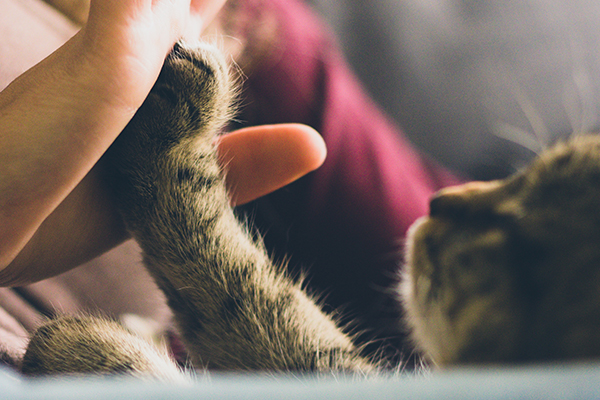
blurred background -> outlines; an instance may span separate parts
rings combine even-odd
[[[371,94],[388,114],[400,125],[417,146],[436,159],[467,178],[492,179],[505,176],[522,167],[544,147],[572,133],[593,131],[600,126],[600,2],[592,0],[322,0],[309,0],[333,27],[350,63]]]

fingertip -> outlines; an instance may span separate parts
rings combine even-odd
[[[319,168],[324,163],[327,153],[325,142],[319,133],[311,127],[300,124],[280,124],[276,125],[267,125],[245,128],[222,136],[219,142],[219,152],[222,164],[226,166],[227,174],[226,181],[232,198],[232,202],[239,205],[264,195],[280,188]]]
[[[324,139],[316,130],[309,126],[301,124],[285,124],[278,127],[287,135],[290,142],[290,146],[295,146],[298,159],[300,165],[304,165],[307,173],[317,169],[324,163],[327,155],[327,148]]]
[[[231,151],[239,156],[241,152],[239,147],[243,144],[246,161],[252,160],[254,164],[262,162],[273,163],[286,170],[292,175],[298,175],[295,179],[320,167],[325,161],[327,154],[327,147],[321,135],[312,127],[297,123],[264,125],[240,129],[221,137],[220,152],[227,153]]]

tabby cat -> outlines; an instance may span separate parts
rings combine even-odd
[[[193,49],[179,43],[166,61],[157,82],[144,104],[105,156],[118,206],[131,234],[141,246],[146,267],[165,294],[194,367],[201,369],[327,372],[339,370],[367,373],[379,370],[379,363],[364,358],[356,345],[281,268],[270,260],[259,240],[253,238],[232,212],[215,151],[215,137],[230,115],[232,85],[227,66],[219,52],[204,44]],[[529,169],[507,181],[468,185],[443,191],[431,201],[431,214],[412,228],[401,292],[415,341],[434,363],[512,362],[600,356],[600,269],[596,267],[600,259],[600,212],[600,139],[588,136],[560,146],[542,156]],[[22,372],[32,375],[63,373],[126,373],[169,380],[183,379],[177,367],[168,357],[113,322],[91,317],[63,317],[49,321],[33,335],[22,363]]]
[[[558,145],[543,154],[524,171],[506,180],[484,183],[473,183],[443,190],[430,202],[430,215],[416,222],[411,229],[401,292],[414,340],[434,362],[443,365],[462,363],[539,362],[600,357],[600,137],[591,135],[579,137]]]

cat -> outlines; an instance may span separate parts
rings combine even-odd
[[[411,227],[406,254],[406,265],[400,290],[414,341],[436,365],[544,362],[600,358],[600,138],[595,135],[581,135],[548,150],[523,171],[505,180],[481,183],[471,183],[441,191],[430,203],[430,215],[421,219]]]
[[[304,290],[270,259],[263,246],[233,214],[215,149],[215,139],[231,114],[234,84],[222,53],[207,45],[190,46],[178,43],[168,58],[150,95],[105,156],[108,177],[127,228],[142,248],[145,265],[167,298],[194,369],[318,372],[346,371],[369,375],[382,371],[383,361],[367,358],[353,340]],[[409,233],[403,278],[399,291],[414,341],[429,361],[440,366],[470,363],[507,363],[600,357],[600,271],[599,267],[600,216],[596,217],[600,196],[600,137],[585,136],[560,145],[547,152],[520,174],[502,181],[469,184],[444,190],[431,200],[430,215],[416,222]],[[26,375],[68,374],[128,374],[172,381],[186,380],[185,373],[167,356],[113,322],[102,318],[64,316],[50,320],[33,334],[20,367]]]

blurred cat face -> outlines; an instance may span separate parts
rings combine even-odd
[[[505,180],[486,183],[472,183],[443,190],[431,200],[430,215],[417,221],[410,231],[406,266],[401,291],[415,342],[434,361],[440,364],[484,362],[519,362],[600,356],[600,299],[600,138],[588,135],[558,146],[544,154],[522,173]]]

